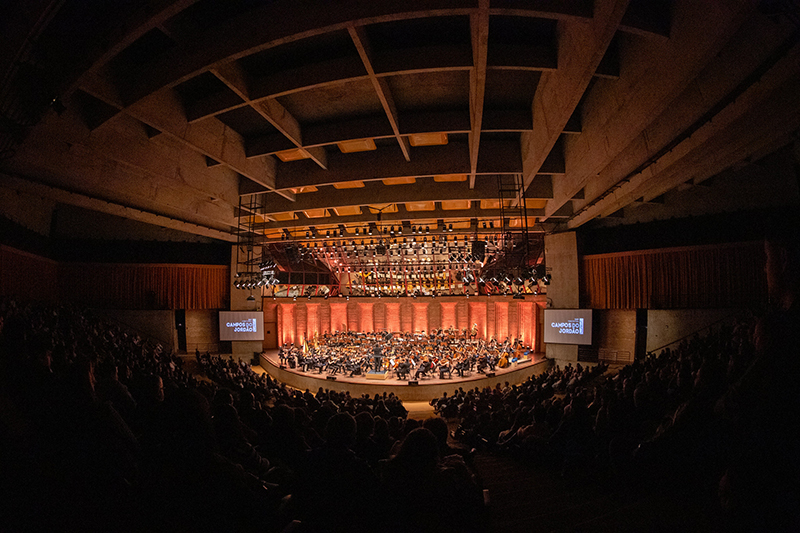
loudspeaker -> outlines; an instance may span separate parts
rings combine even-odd
[[[495,377],[495,373],[494,372],[490,372],[486,374],[486,377],[489,378]]]
[[[381,244],[380,244],[376,246],[375,250],[377,255],[385,255],[386,253],[386,249],[385,245]]]
[[[481,240],[477,240],[472,242],[472,249],[471,253],[477,261],[483,261],[485,257],[485,241]]]
[[[334,376],[330,375],[326,377],[326,379],[332,381],[336,381],[336,376]]]
[[[419,384],[418,381],[409,381],[408,384],[410,386],[417,386]]]

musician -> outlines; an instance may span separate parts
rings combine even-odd
[[[437,369],[438,370],[440,379],[445,379],[445,374],[447,374],[450,379],[452,376],[451,368],[449,363],[446,359],[439,362]]]
[[[432,370],[432,363],[428,360],[423,360],[420,364],[418,369],[415,374],[415,379],[419,379],[421,377],[427,376]]]
[[[495,368],[499,359],[498,355],[496,353],[492,353],[486,356],[486,363],[489,368],[490,372],[495,372]]]
[[[379,343],[375,343],[373,347],[373,366],[375,372],[380,372],[382,368],[383,356],[381,347]]]
[[[398,362],[398,363],[395,371],[398,379],[408,379],[411,370],[411,366],[408,360],[402,360]]]

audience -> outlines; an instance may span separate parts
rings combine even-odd
[[[747,318],[637,360],[612,374],[604,364],[555,366],[521,384],[452,391],[430,401],[438,417],[421,422],[407,418],[408,411],[394,394],[354,397],[349,392],[294,390],[230,357],[195,353],[203,378],[188,374],[180,360],[157,343],[68,307],[50,308],[5,301],[0,304],[0,507],[4,528],[14,531],[282,531],[292,519],[300,519],[305,531],[477,531],[484,527],[481,489],[467,464],[472,449],[511,454],[557,468],[567,483],[612,480],[635,491],[660,490],[712,511],[710,521],[725,530],[800,531],[800,396],[797,391],[800,320],[797,301],[800,261],[796,228],[767,238],[767,276],[773,308],[759,320]],[[448,436],[461,442],[464,449],[450,447]]]

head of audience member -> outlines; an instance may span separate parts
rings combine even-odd
[[[410,432],[401,443],[398,453],[393,460],[398,464],[402,465],[410,471],[422,472],[434,469],[438,463],[439,449],[436,437],[431,431],[423,427],[418,427]]]
[[[357,435],[359,439],[367,438],[372,435],[375,423],[373,416],[368,411],[361,411],[355,417],[357,425]]]
[[[354,417],[348,413],[338,413],[330,418],[325,428],[325,437],[326,443],[329,447],[340,448],[350,448],[355,441],[356,435],[356,421]]]

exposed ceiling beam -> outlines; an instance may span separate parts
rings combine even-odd
[[[271,190],[275,190],[275,160],[269,157],[248,160],[245,150],[244,139],[236,132],[214,117],[195,123],[188,120],[179,97],[173,89],[167,89],[152,94],[128,107],[124,107],[116,85],[111,80],[108,74],[95,73],[86,77],[80,88],[88,94],[124,112],[157,131],[180,141],[190,148],[219,163],[224,165],[251,180]],[[291,200],[293,194],[289,191],[277,192]]]
[[[593,91],[585,100],[581,134],[565,138],[565,155],[570,172],[565,178],[554,183],[554,198],[546,208],[549,214],[571,199],[577,191],[586,188],[586,197],[591,200],[620,178],[602,176],[611,159],[627,149],[662,112],[667,118],[666,122],[640,139],[652,154],[669,140],[659,140],[659,135],[670,138],[693,121],[707,107],[710,94],[693,86],[686,87],[725,47],[752,9],[751,2],[744,0],[725,5],[714,0],[699,0],[688,4],[673,24],[669,47],[660,42],[640,41],[626,48],[624,75],[618,82],[603,82],[601,90]],[[730,72],[719,71],[712,84],[719,86],[728,78]],[[712,19],[718,31],[709,33],[702,28]],[[614,166],[629,164],[633,168],[642,161],[616,161]],[[683,101],[675,101],[683,91],[688,95]],[[740,68],[731,63],[730,69]],[[675,109],[686,110],[676,114]],[[736,59],[741,63],[741,54]]]
[[[503,211],[498,209],[486,210],[475,207],[465,210],[443,210],[437,207],[434,211],[400,211],[393,213],[383,212],[381,219],[381,225],[394,224],[411,220],[413,225],[415,220],[441,220],[449,223],[468,219],[491,220],[496,220],[505,214],[505,218],[517,218],[508,216],[508,210]],[[318,227],[333,226],[340,224],[361,224],[365,225],[376,222],[377,216],[365,208],[361,215],[357,215],[316,219],[300,218],[288,221],[272,222],[256,225],[257,229],[267,229],[294,228],[316,226]],[[529,217],[541,216],[545,211],[529,209],[527,213]],[[474,228],[470,230],[460,230],[460,232],[474,232]],[[494,231],[501,231],[498,225]],[[404,234],[403,237],[411,237]]]
[[[0,185],[10,189],[45,198],[64,204],[72,205],[95,211],[117,216],[215,239],[234,242],[238,239],[235,235],[209,227],[192,223],[151,212],[97,198],[87,195],[73,192],[9,175],[0,172]]]
[[[348,31],[363,63],[377,96],[380,101],[395,137],[406,161],[410,161],[410,150],[408,139],[401,136],[397,110],[393,97],[386,78],[378,78],[373,67],[373,54],[367,33],[362,26],[349,26]]]
[[[590,22],[559,20],[558,25],[558,70],[542,73],[532,104],[533,130],[522,134],[521,145],[523,164],[523,184],[526,189],[533,180],[572,116],[615,34],[628,6],[628,0],[598,0],[595,4],[593,17]]]
[[[298,193],[296,202],[289,202],[273,195],[272,199],[266,202],[264,213],[273,213],[300,210],[316,209],[373,204],[392,204],[410,202],[427,202],[449,200],[464,200],[479,201],[483,199],[491,199],[499,197],[496,179],[479,179],[475,188],[469,190],[467,182],[437,182],[432,178],[419,178],[415,184],[393,185],[388,186],[379,181],[364,182],[364,188],[346,189],[338,189],[327,186],[316,192]]]
[[[297,16],[297,6],[292,2],[277,2],[264,5],[209,29],[190,47],[172,50],[136,72],[130,72],[131,83],[125,90],[126,101],[134,102],[153,92],[168,86],[173,86],[194,76],[217,63],[225,63],[273,47],[300,39],[344,29],[350,24],[359,25],[400,20],[422,16],[469,14],[469,8],[460,0],[438,0],[426,3],[423,9],[414,9],[401,2],[375,2],[371,0],[354,0],[346,2],[331,3],[325,0],[311,0],[304,7],[304,16]],[[271,36],[265,43],[264,35]]]
[[[254,102],[250,99],[249,81],[247,75],[236,61],[212,68],[212,73],[224,83],[253,109],[271,124],[297,147],[307,157],[311,159],[323,169],[327,168],[327,159],[325,149],[321,147],[307,149],[303,147],[302,132],[298,121],[276,100],[266,99]]]
[[[333,151],[328,156],[328,170],[324,171],[315,165],[303,160],[279,164],[276,179],[276,187],[280,189],[297,187],[325,185],[355,180],[374,179],[409,176],[451,174],[467,174],[469,170],[468,147],[463,143],[452,142],[443,146],[422,147],[414,151],[415,157],[410,161],[406,161],[399,149],[395,147],[380,147],[376,150],[357,153],[344,154]]]
[[[96,43],[97,47],[91,66],[87,69],[68,86],[62,96],[66,100],[85,82],[87,78],[95,75],[112,59],[118,54],[152,29],[161,27],[168,20],[197,2],[199,0],[156,0],[145,4],[131,15],[108,25],[114,29],[108,35],[106,40]],[[120,14],[125,13],[125,10],[120,10]]]
[[[473,56],[473,66],[470,72],[470,85],[469,98],[471,127],[469,136],[470,152],[470,165],[469,184],[472,189],[475,185],[475,178],[478,167],[478,161],[482,127],[487,68],[489,24],[489,0],[479,0],[479,10],[470,16],[471,41]]]
[[[148,139],[141,122],[121,114],[94,131],[87,130],[74,109],[69,108],[61,116],[51,114],[30,133],[13,158],[4,162],[4,171],[55,187],[121,204],[128,204],[135,208],[206,226],[226,229],[235,224],[234,205],[238,204],[238,175],[226,168],[208,168],[202,155],[186,150],[182,143],[164,136],[164,144]]]
[[[217,161],[253,181],[271,190],[275,190],[275,161],[269,157],[248,159],[245,152],[244,140],[239,134],[214,117],[192,124],[187,120],[178,96],[174,90],[167,89],[153,94],[125,109],[126,113],[153,128],[180,141],[190,148]],[[291,200],[291,192],[278,192]]]
[[[600,198],[582,208],[569,222],[570,227],[576,227],[598,216],[605,216],[629,204],[637,198],[650,199],[658,196],[690,180],[697,183],[721,172],[780,140],[800,128],[800,114],[786,112],[787,109],[800,109],[800,44],[795,47],[756,83],[689,136],[641,172],[619,183]]]
[[[348,118],[338,122],[310,124],[303,127],[303,138],[306,147],[321,145],[331,145],[343,141],[367,138],[380,139],[390,138],[395,135],[384,115]],[[470,119],[467,110],[449,110],[408,112],[401,113],[398,118],[401,128],[400,135],[405,136],[420,133],[442,132],[449,134],[468,134],[470,130]],[[531,116],[529,112],[513,109],[493,110],[484,114],[483,131],[520,133],[531,128]],[[248,137],[246,141],[248,157],[271,154],[291,148],[284,135],[274,133],[268,135]],[[491,120],[491,124],[487,124],[487,117]]]

